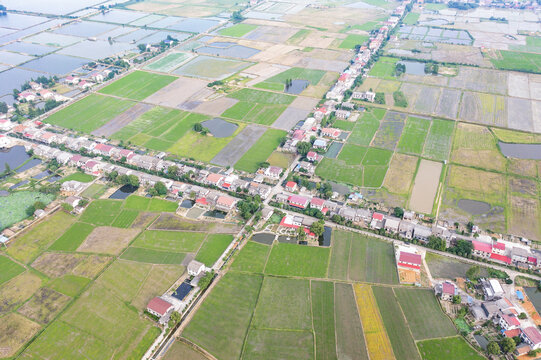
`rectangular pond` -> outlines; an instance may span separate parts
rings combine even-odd
[[[85,64],[89,62],[88,59],[84,59],[65,55],[57,54],[50,54],[38,59],[26,63],[23,67],[29,69],[48,73],[52,75],[62,75],[67,74],[71,72]]]
[[[99,21],[104,22],[122,24],[127,24],[144,17],[149,14],[135,11],[121,10],[114,9],[91,17],[90,16],[89,20]]]
[[[4,46],[0,47],[0,50],[15,52],[31,55],[42,55],[58,50],[54,47],[46,46],[24,42],[18,42],[14,42]]]
[[[209,44],[211,45],[201,47],[196,49],[195,52],[210,55],[238,58],[242,59],[246,59],[260,52],[260,50],[240,45],[234,45],[226,47],[214,46],[214,44]]]
[[[134,50],[136,48],[134,44],[115,42],[111,44],[105,40],[89,41],[91,40],[85,40],[81,42],[65,48],[57,52],[59,54],[70,55],[94,60],[101,59],[115,55],[121,55]]]
[[[116,27],[116,25],[85,21],[77,22],[65,25],[58,29],[52,32],[59,34],[75,36],[84,37],[94,37],[100,34],[110,31]]]
[[[167,27],[167,29],[188,32],[197,33],[201,33],[206,32],[210,29],[220,24],[220,22],[216,20],[203,19],[195,18],[186,18],[177,23],[171,25]]]

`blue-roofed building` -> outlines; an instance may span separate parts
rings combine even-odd
[[[193,288],[194,287],[189,284],[190,283],[184,282],[175,290],[175,292],[171,295],[175,298],[181,301],[186,297]]]
[[[322,148],[322,149],[326,148],[328,143],[327,140],[323,139],[316,139],[313,144],[314,147],[317,148]]]
[[[523,291],[517,290],[516,293],[518,299],[522,301],[523,299],[524,301],[524,296],[522,292]]]

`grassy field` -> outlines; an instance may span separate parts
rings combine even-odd
[[[396,58],[385,57],[381,57],[370,70],[369,75],[380,78],[392,80],[395,79],[394,72],[398,59]]]
[[[52,289],[69,296],[75,296],[79,294],[82,290],[91,280],[84,277],[82,277],[68,274],[61,277],[53,280],[49,285]]]
[[[398,151],[406,153],[411,153],[419,155],[423,152],[423,149],[426,137],[431,124],[430,120],[420,118],[412,117],[408,117],[406,124],[401,136],[400,140],[398,144]]]
[[[176,212],[178,205],[176,202],[171,201],[158,198],[152,198],[149,205],[148,211],[155,212]]]
[[[87,133],[89,133],[99,128],[134,105],[134,102],[104,96],[96,94],[92,94],[55,113],[45,119],[45,122],[55,125]]]
[[[256,328],[275,329],[304,330],[312,330],[312,324],[310,302],[310,282],[306,280],[291,279],[270,277],[265,277],[260,292],[252,323],[252,327]],[[295,303],[295,307],[290,305]]]
[[[13,278],[26,270],[24,267],[11,260],[7,257],[0,255],[0,285]]]
[[[316,169],[316,175],[325,179],[347,184],[359,186],[363,186],[363,174],[364,168],[361,166],[349,166],[343,161],[326,158],[323,158]]]
[[[182,341],[175,341],[170,348],[166,354],[163,359],[166,360],[191,359],[189,360],[207,360],[207,358],[202,354],[194,349],[189,345]]]
[[[0,229],[7,228],[29,217],[26,210],[37,201],[41,201],[46,205],[53,201],[55,197],[51,194],[46,194],[36,191],[17,191],[9,193],[9,195],[0,197]]]
[[[222,116],[227,118],[266,125],[271,125],[295,98],[294,96],[252,89],[245,88],[229,95],[229,97],[239,100],[239,102],[224,112]]]
[[[480,360],[485,358],[478,353],[461,337],[452,337],[450,338],[436,339],[421,341],[417,343],[420,352],[423,359],[424,360]]]
[[[152,63],[144,66],[144,69],[149,70],[163,72],[169,72],[173,70],[177,67],[184,61],[190,57],[190,54],[174,52],[167,55]]]
[[[312,333],[307,331],[283,331],[268,329],[251,329],[248,334],[243,359],[257,360],[274,359],[283,359],[292,358],[302,360],[310,360],[314,358],[314,343]]]
[[[294,244],[278,244],[273,246],[264,273],[273,275],[294,276],[307,277],[326,278],[327,266],[329,255],[329,249],[325,248],[305,246]]]
[[[311,290],[313,325],[315,335],[316,349],[316,359],[331,359],[336,358],[335,314],[335,303],[334,284],[330,282],[311,281]]]
[[[340,43],[339,48],[344,49],[353,49],[358,45],[362,45],[368,40],[368,36],[364,35],[350,34]]]
[[[151,200],[151,198],[144,197],[135,195],[130,195],[124,202],[124,208],[127,209],[137,210],[141,211],[145,211],[147,210]]]
[[[335,311],[336,333],[336,351],[339,358],[365,360],[369,360],[365,340],[354,293],[352,285],[343,283],[335,283]]]
[[[417,23],[420,16],[420,14],[418,13],[413,13],[411,12],[407,14],[403,21],[404,24],[409,25],[414,25]]]
[[[267,162],[271,165],[269,166],[275,166],[280,167],[284,169],[289,167],[292,163],[295,158],[295,154],[287,153],[276,151],[275,151],[267,158]]]
[[[460,277],[464,278],[466,276],[466,272],[471,266],[471,264],[457,260],[430,253],[427,253],[426,257],[426,261],[433,278],[441,278],[454,279]],[[486,270],[482,267],[481,276],[486,276]]]
[[[88,188],[83,191],[82,196],[93,199],[97,199],[103,195],[107,189],[107,185],[97,184],[95,183],[91,185]]]
[[[344,161],[348,165],[360,165],[362,162],[365,155],[367,151],[366,147],[350,144],[345,144],[336,159]]]
[[[380,125],[380,120],[374,114],[370,113],[365,113],[359,121],[355,125],[351,134],[348,139],[348,143],[365,146],[369,146],[371,142]]]
[[[75,251],[92,231],[94,230],[94,225],[78,222],[74,224],[59,238],[49,247],[49,250],[64,251]]]
[[[351,232],[335,231],[333,237],[332,255],[330,260],[329,269],[329,278],[343,280],[360,281],[389,284],[397,284],[398,282],[394,257],[393,249],[391,244],[369,237]]]
[[[219,34],[225,36],[237,37],[241,37],[252,31],[256,29],[257,27],[256,25],[246,24],[236,24],[232,26],[218,31]]]
[[[160,251],[156,250],[133,247],[129,247],[121,256],[120,258],[126,260],[130,260],[139,262],[143,263],[160,264],[181,264],[187,254],[181,253],[175,253],[167,251]]]
[[[111,225],[120,212],[121,211],[122,203],[121,201],[113,200],[95,200],[89,205],[81,217],[80,221],[99,226],[104,226]]]
[[[431,338],[452,336],[456,335],[456,331],[450,320],[443,312],[434,294],[431,290],[423,290],[400,288],[395,288],[394,291],[407,320],[413,335],[416,340],[421,340]]]
[[[240,271],[243,271],[255,273],[263,273],[263,272],[268,255],[270,251],[271,247],[266,245],[261,244],[251,241],[249,241],[243,248],[242,250],[235,260],[232,265],[232,269]]]
[[[195,258],[198,261],[203,262],[207,267],[212,267],[233,240],[233,236],[228,234],[210,234],[207,238],[199,250]]]
[[[122,210],[112,224],[113,227],[125,228],[129,228],[138,216],[139,212],[135,210]]]
[[[261,276],[230,272],[223,277],[203,303],[183,332],[182,335],[205,349],[218,358],[223,359],[231,359],[240,357],[247,329],[251,320],[262,282]]]
[[[198,250],[206,236],[206,234],[201,232],[184,232],[151,230],[147,230],[137,237],[132,244],[133,246],[143,248],[166,251],[179,252],[195,252]]]
[[[396,358],[398,360],[407,360],[420,359],[414,340],[406,322],[404,316],[391,287],[372,287],[373,292],[388,335]]]
[[[47,324],[53,320],[56,315],[70,302],[71,298],[68,296],[64,295],[49,288],[43,287],[38,290],[33,297],[20,308],[17,311],[35,322],[42,324]]]
[[[79,172],[75,172],[75,173],[69,175],[63,178],[58,182],[62,183],[68,181],[74,180],[79,182],[86,183],[90,182],[95,179],[94,178],[94,177],[88,174],[83,173]]]
[[[490,60],[494,66],[498,69],[507,70],[515,70],[527,72],[537,73],[541,73],[541,54],[523,52],[513,51],[499,50],[499,58],[491,58]]]
[[[0,342],[2,345],[2,357],[5,358],[16,354],[23,345],[40,329],[40,325],[28,319],[21,315],[13,313],[2,318],[2,322],[0,324]]]
[[[295,67],[296,68],[291,68],[277,75],[271,77],[253,86],[258,88],[267,89],[278,91],[284,91],[286,80],[306,80],[312,85],[317,85],[321,80],[325,74],[325,71],[317,70]]]
[[[274,129],[268,129],[259,139],[241,158],[235,165],[236,169],[248,172],[253,173],[259,168],[259,164],[266,161],[273,152],[280,144],[281,139],[287,135],[285,131]]]
[[[7,253],[14,258],[22,262],[27,263],[31,262],[36,257],[47,248],[67,230],[75,220],[75,218],[63,212],[58,212],[49,217],[44,221],[32,227],[32,228],[15,238],[7,249]]]
[[[122,97],[134,100],[142,100],[174,81],[177,77],[165,75],[160,75],[142,71],[135,71],[126,76],[99,90],[100,93]]]

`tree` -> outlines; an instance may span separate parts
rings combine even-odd
[[[527,314],[523,312],[519,314],[518,317],[519,319],[523,320],[527,318]]]
[[[178,166],[174,165],[168,167],[167,172],[170,175],[175,175],[175,176],[177,175],[179,170]]]
[[[4,102],[0,102],[0,113],[7,113],[8,111],[8,107],[6,103]]]
[[[500,343],[501,350],[505,353],[511,353],[515,350],[516,346],[515,341],[511,338],[504,338]]]
[[[139,180],[137,176],[133,175],[129,175],[128,178],[128,184],[133,187],[138,187],[139,185]]]
[[[66,203],[62,203],[61,206],[64,211],[69,213],[69,212],[73,211],[73,206],[70,206],[72,205]]]
[[[488,354],[492,355],[496,355],[500,353],[500,348],[497,342],[493,341],[490,341],[487,346],[487,350]]]
[[[470,234],[473,230],[474,225],[473,222],[469,221],[471,222],[468,222],[466,226],[469,233],[470,231]]]
[[[459,295],[454,295],[452,299],[453,304],[460,304],[461,302],[461,296]]]
[[[155,189],[157,194],[161,196],[166,195],[167,193],[167,189],[165,185],[161,181],[156,183],[155,182],[154,189]]]
[[[199,286],[201,292],[205,290],[210,284],[212,279],[214,276],[214,270],[210,271],[212,272],[208,272],[199,280],[198,284],[198,288]]]
[[[9,164],[6,161],[5,166],[4,173],[5,175],[9,175],[11,173],[11,169]]]
[[[324,232],[324,222],[323,220],[319,220],[319,221],[313,223],[310,227],[310,231],[314,233],[317,237],[320,237]]]
[[[473,265],[475,266],[471,266],[466,272],[466,277],[470,279],[477,279],[477,278],[479,275],[480,269],[478,265]]]
[[[201,132],[203,129],[203,127],[201,123],[196,123],[195,125],[194,123],[193,130],[197,132]]]
[[[394,215],[395,216],[399,218],[402,218],[404,214],[404,210],[400,207],[395,207],[393,211]]]
[[[445,251],[446,249],[446,242],[442,239],[433,235],[432,234],[429,238],[429,240],[427,246],[430,248],[441,251]]]
[[[171,328],[173,327],[180,322],[181,318],[181,316],[177,311],[173,311],[170,316],[169,322],[168,323],[168,327]]]
[[[380,104],[385,104],[385,94],[382,92],[377,92],[374,99],[375,103]]]
[[[41,201],[36,201],[33,205],[36,210],[39,209],[43,209],[47,206]]]
[[[233,12],[231,17],[231,21],[234,23],[236,23],[240,22],[244,20],[244,18],[241,12],[241,10],[236,10],[238,11]]]
[[[297,230],[297,239],[300,243],[300,241],[304,241],[306,238],[306,233],[304,229],[304,227],[300,226]]]
[[[297,145],[297,151],[300,155],[304,156],[308,155],[307,154],[310,150],[312,146],[309,142],[299,142]]]
[[[140,44],[137,46],[141,53],[145,52],[147,47],[147,45],[145,44]]]
[[[461,255],[467,257],[471,255],[473,249],[473,245],[472,242],[465,240],[459,239],[456,244],[455,247],[456,253]]]

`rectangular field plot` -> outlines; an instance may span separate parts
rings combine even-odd
[[[394,154],[387,172],[383,186],[390,192],[395,194],[408,195],[410,191],[419,160],[417,157],[398,153],[394,153]]]
[[[269,78],[259,83],[254,85],[254,87],[259,88],[272,90],[279,91],[284,91],[286,82],[286,80],[304,80],[308,81],[312,85],[317,85],[322,79],[326,72],[321,70],[315,70],[295,67],[287,70]]]
[[[47,122],[59,126],[87,133],[90,133],[99,128],[134,105],[134,102],[94,94],[92,94],[55,113],[44,120]]]
[[[438,103],[438,100],[440,96],[441,90],[442,89],[430,86],[423,86],[419,94],[416,99],[414,106],[414,111],[421,113],[430,114],[434,113],[435,108]]]
[[[179,252],[195,252],[198,250],[206,236],[206,234],[202,232],[181,232],[171,231],[147,230],[137,237],[132,245],[137,247],[157,250]]]
[[[499,151],[495,138],[488,128],[464,123],[458,123],[453,143],[451,158],[452,161],[460,164],[499,171],[505,171],[506,163],[506,159]]]
[[[94,226],[89,224],[77,222],[73,225],[59,238],[52,244],[49,250],[70,251],[75,251],[90,233],[94,230]]]
[[[4,256],[0,256],[0,285],[16,276],[25,271],[24,267]]]
[[[369,75],[380,78],[394,80],[395,78],[393,74],[397,63],[399,59],[387,57],[381,57],[370,70]]]
[[[405,120],[406,118],[406,114],[397,113],[388,111],[384,119],[381,123],[379,128],[372,142],[371,146],[379,147],[393,151],[396,147],[403,129]]]
[[[248,241],[240,253],[233,263],[231,268],[234,270],[250,272],[257,273],[263,273],[266,261],[271,248],[270,246],[265,245],[252,241]]]
[[[366,147],[350,144],[345,144],[336,159],[344,161],[348,165],[360,165],[367,151]]]
[[[227,28],[223,29],[218,32],[221,35],[226,36],[237,37],[241,37],[252,31],[256,29],[258,27],[255,25],[248,24],[244,24],[240,23],[242,24],[237,24]]]
[[[405,360],[416,359],[421,360],[417,351],[414,340],[409,330],[401,309],[393,292],[393,289],[389,287],[372,287],[373,292],[388,335],[393,348],[393,351],[397,360]]]
[[[393,349],[388,336],[379,310],[371,288],[367,285],[355,284],[354,287],[359,312],[369,355],[371,360],[381,360],[394,359]]]
[[[422,159],[420,163],[418,171],[415,180],[409,203],[410,208],[418,212],[428,214],[432,213],[433,206],[440,182],[440,177],[442,169],[442,163]]]
[[[398,144],[398,149],[400,152],[411,153],[420,155],[423,151],[425,140],[426,137],[431,124],[430,120],[425,119],[421,118],[412,117],[408,117],[405,128]]]
[[[305,246],[294,244],[281,243],[273,246],[265,270],[265,274],[288,276],[311,277],[322,278],[326,277],[329,254],[329,248]]]
[[[187,254],[181,253],[175,253],[167,251],[160,251],[151,249],[147,249],[134,247],[129,247],[126,251],[121,254],[121,259],[134,261],[142,263],[159,264],[175,264],[180,265],[183,261]]]
[[[437,105],[434,111],[436,115],[452,119],[457,118],[458,106],[460,103],[461,91],[453,89],[443,88]]]
[[[140,212],[133,210],[122,210],[115,220],[113,222],[111,226],[115,227],[124,228],[129,228],[138,216]]]
[[[489,59],[496,68],[506,70],[516,70],[537,73],[541,73],[541,54],[513,51],[508,51],[500,50],[498,59]]]
[[[196,256],[195,259],[203,263],[208,267],[212,267],[233,240],[233,236],[228,234],[213,234],[208,236],[204,243],[203,243]]]
[[[218,358],[227,359],[240,358],[246,333],[254,311],[262,282],[262,276],[230,272],[223,277],[205,300],[185,329],[182,335],[205,349]]]
[[[350,359],[369,360],[362,327],[357,307],[352,285],[344,283],[335,283],[335,305],[336,339],[336,351],[339,359]]]
[[[209,80],[221,80],[242,70],[252,64],[252,63],[241,61],[225,59],[202,55],[197,57],[182,65],[173,72],[174,74],[183,75],[201,78]]]
[[[152,63],[145,66],[144,68],[147,70],[162,72],[166,73],[170,72],[179,66],[188,59],[191,58],[191,54],[176,52],[174,52],[167,55]]]
[[[399,288],[395,288],[394,291],[407,320],[413,335],[416,340],[421,340],[431,338],[452,336],[456,335],[456,330],[447,316],[443,312],[432,290],[428,290]]]
[[[423,156],[436,160],[442,161],[448,159],[451,147],[451,141],[455,124],[453,121],[449,121],[437,119],[433,119],[431,126],[424,145]]]
[[[100,93],[122,97],[135,100],[142,100],[174,81],[178,78],[173,76],[161,75],[140,71],[135,71],[126,76],[99,90]]]
[[[446,338],[421,341],[417,343],[419,350],[423,360],[481,360],[485,358],[471,347],[462,337],[457,336],[457,337]]]
[[[366,146],[370,145],[374,136],[380,125],[380,120],[373,114],[369,113],[365,113],[360,120],[356,122],[353,130],[348,139],[348,143],[359,145]]]
[[[114,220],[121,210],[122,202],[113,200],[95,200],[89,205],[81,217],[80,221],[100,226],[111,225]]]
[[[312,333],[308,331],[284,331],[269,329],[249,329],[244,352],[242,359],[251,360],[280,359],[292,358],[302,360],[309,360],[314,359],[314,341]]]
[[[266,161],[273,151],[280,145],[281,139],[287,135],[286,131],[274,129],[268,129],[240,159],[235,165],[236,169],[248,172],[253,173],[259,168],[259,164]]]
[[[333,250],[329,266],[329,278],[345,280],[371,282],[376,283],[394,284],[398,283],[397,275],[392,245],[376,239],[351,232],[335,231],[333,237]]]
[[[316,359],[329,359],[336,358],[335,323],[335,316],[334,311],[335,307],[334,284],[331,282],[311,281],[312,319],[315,336],[316,348]]]
[[[271,125],[284,112],[287,107],[296,97],[284,94],[274,93],[258,90],[244,88],[228,96],[231,98],[239,100],[239,102],[224,112],[222,116],[237,120],[267,125]]]
[[[316,171],[316,175],[317,175],[328,180],[332,180],[343,183],[360,186],[363,186],[363,166],[349,166],[344,162],[340,160],[336,160],[327,158],[323,158],[319,165],[317,166]]]
[[[541,239],[541,208],[539,200],[535,197],[529,198],[521,196],[509,195],[509,215],[508,228],[509,232],[532,239]]]
[[[302,330],[312,330],[312,323],[310,303],[310,285],[309,280],[288,279],[284,278],[265,277],[260,291],[259,298],[252,323],[252,327],[256,328]],[[297,304],[292,307],[291,304]]]
[[[490,125],[507,126],[507,113],[505,110],[505,102],[503,97],[490,94],[468,92],[464,92],[462,99],[459,117],[461,120],[471,122]]]
[[[210,161],[211,163],[223,166],[232,166],[240,160],[243,156],[261,137],[267,130],[265,127],[253,124],[249,124],[242,130]],[[254,154],[257,156],[260,154]]]

